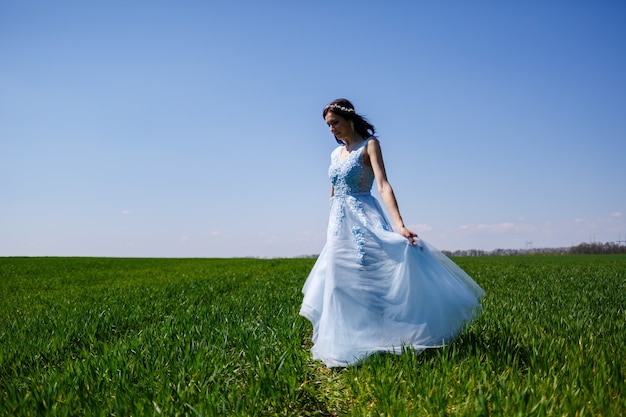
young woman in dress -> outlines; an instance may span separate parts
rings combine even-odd
[[[329,173],[331,181],[331,198],[327,240],[303,288],[304,298],[300,313],[313,323],[313,359],[322,360],[328,367],[356,365],[376,352],[401,353],[405,347],[418,351],[443,346],[453,340],[481,311],[479,300],[485,293],[466,273],[439,251],[425,242],[405,226],[392,188],[387,178],[379,140],[374,136],[376,128],[354,110],[354,106],[347,99],[337,99],[324,108],[323,116],[339,146],[332,152]],[[371,191],[374,179],[381,198],[391,218],[391,223]]]

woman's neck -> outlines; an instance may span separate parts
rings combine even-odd
[[[364,138],[358,134],[354,133],[351,137],[344,138],[343,140],[345,144],[347,150],[349,151],[355,148],[358,144],[364,140]]]

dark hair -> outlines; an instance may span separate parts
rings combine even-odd
[[[328,111],[345,119],[353,122],[355,132],[364,138],[365,138],[375,135],[375,127],[367,121],[364,117],[355,112],[354,106],[349,100],[341,98],[333,101],[326,106],[323,111],[323,118],[325,119]],[[335,137],[336,141],[341,144],[344,142]]]

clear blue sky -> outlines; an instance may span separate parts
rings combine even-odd
[[[325,239],[329,186],[327,174],[330,153],[336,145],[320,114],[325,104],[341,96],[349,99],[378,129],[389,176],[405,220],[426,240],[441,249],[486,249],[566,246],[582,242],[626,240],[626,3],[621,1],[445,1],[106,1],[0,1],[0,255],[176,257],[294,256],[319,253]]]

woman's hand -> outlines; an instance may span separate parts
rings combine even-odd
[[[416,233],[410,230],[404,226],[402,226],[398,231],[399,234],[408,239],[408,240],[412,245],[416,245],[418,243],[414,240],[419,237]]]

